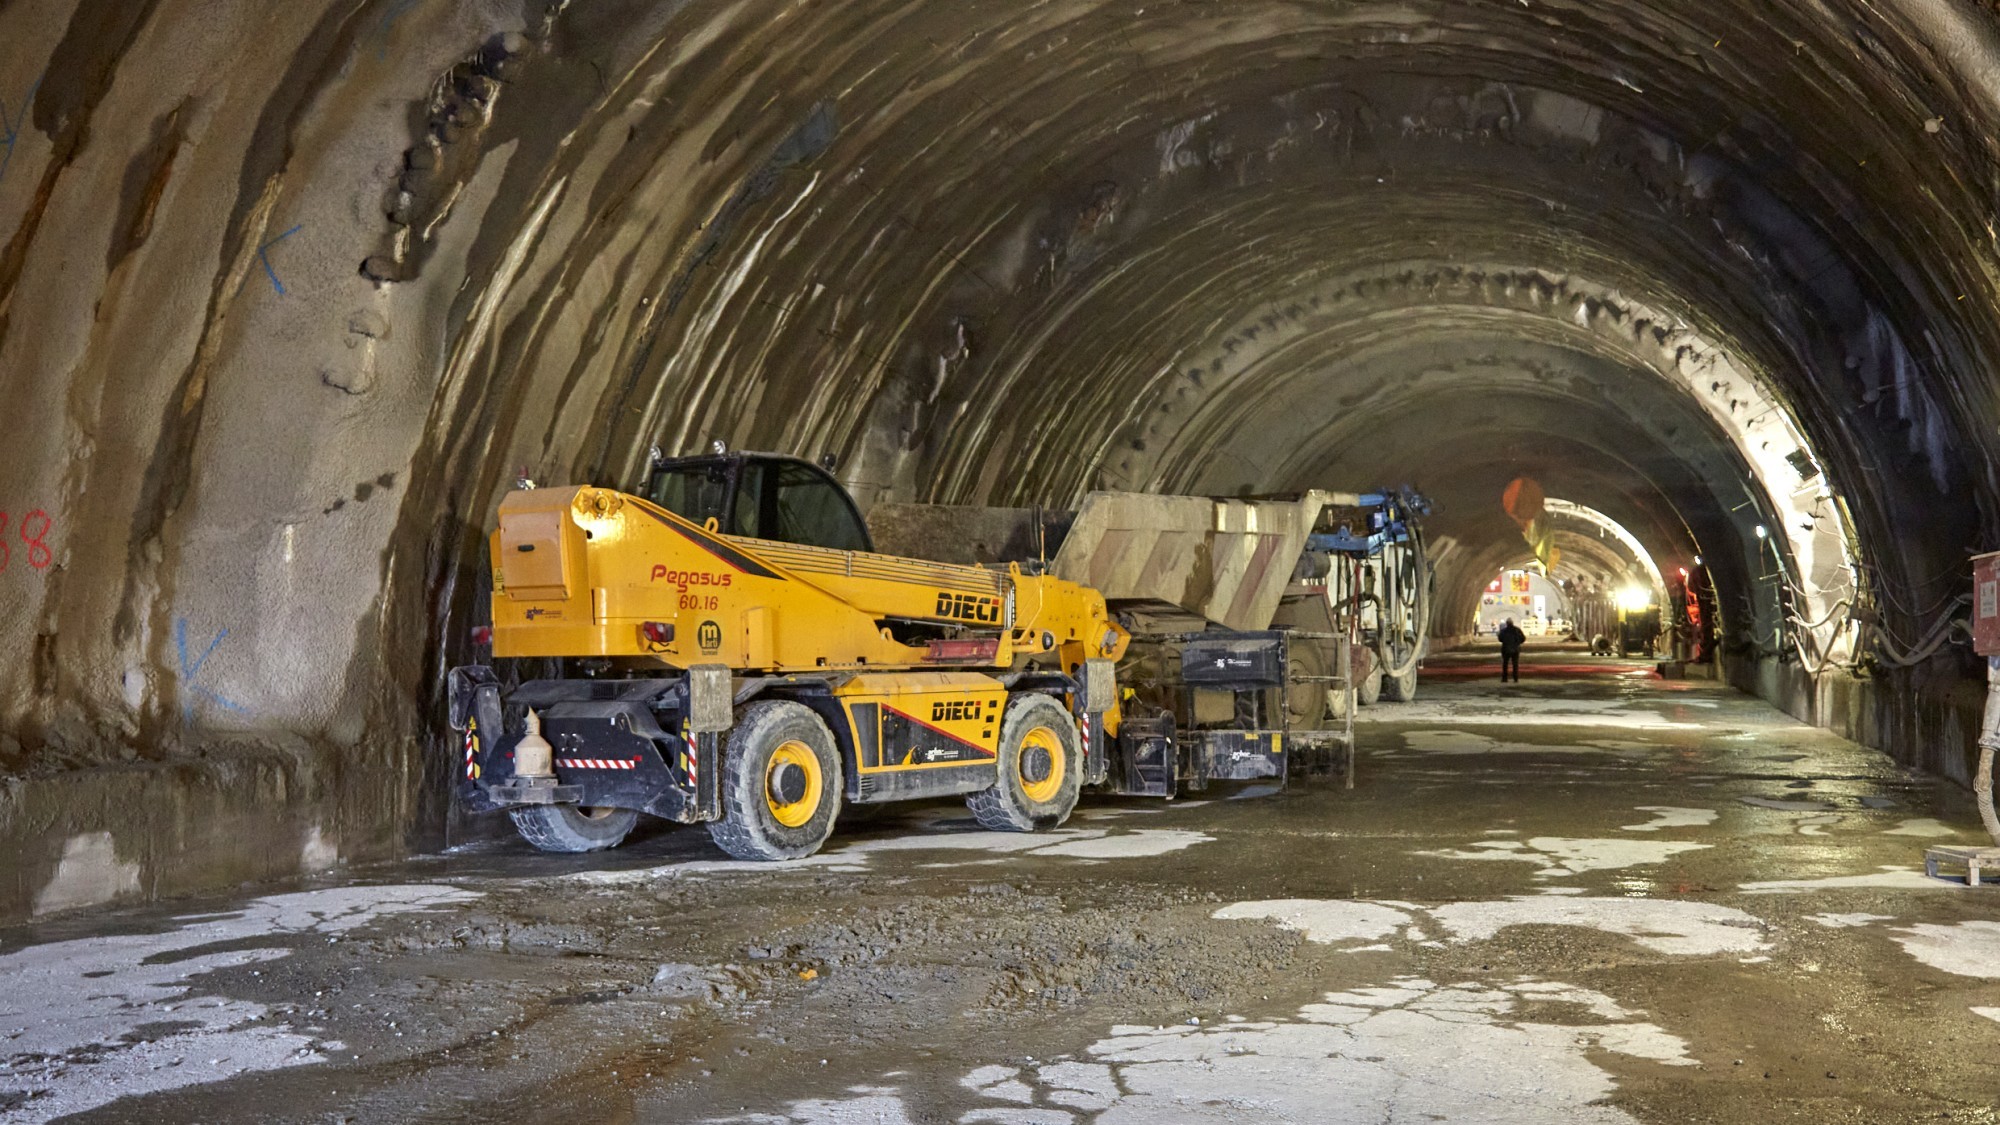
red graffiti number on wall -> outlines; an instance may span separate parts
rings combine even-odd
[[[20,526],[21,537],[28,547],[28,562],[31,567],[38,570],[47,568],[53,561],[52,553],[44,541],[51,527],[51,519],[45,511],[37,509],[22,519]]]
[[[37,570],[45,569],[53,563],[53,554],[45,540],[52,527],[52,518],[43,510],[37,509],[24,516],[17,525],[19,537],[26,546],[26,559],[30,567]],[[6,531],[10,518],[8,512],[0,511],[0,571],[5,571],[10,563],[12,554]]]

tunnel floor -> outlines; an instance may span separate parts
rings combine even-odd
[[[977,833],[959,805],[928,805],[840,835],[821,856],[785,867],[722,862],[699,830],[656,831],[605,858],[547,858],[509,841],[247,897],[81,916],[0,933],[0,1121],[591,1121],[811,1123],[1428,1122],[2000,1121],[1992,1062],[2000,1044],[2000,895],[1925,878],[1924,845],[1979,840],[1965,795],[1715,683],[1660,680],[1644,665],[1531,648],[1522,684],[1501,686],[1486,650],[1433,659],[1417,702],[1364,711],[1357,786],[1215,789],[1182,802],[1088,801],[1062,831],[1029,837]]]

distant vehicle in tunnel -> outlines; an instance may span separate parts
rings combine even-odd
[[[1089,493],[1076,511],[927,504],[879,504],[869,515],[876,534],[893,542],[895,552],[959,563],[1045,566],[1058,576],[1100,588],[1114,612],[1145,648],[1156,638],[1171,648],[1183,635],[1218,630],[1279,630],[1288,635],[1292,727],[1312,731],[1342,717],[1346,699],[1334,684],[1350,684],[1361,705],[1414,699],[1428,632],[1433,579],[1420,524],[1430,501],[1410,489],[1366,493],[1312,492],[1280,497],[1224,498],[1102,491]]]
[[[843,806],[961,794],[985,828],[1032,832],[1062,824],[1085,786],[1164,796],[1211,781],[1286,776],[1290,655],[1285,632],[1236,630],[1180,639],[1171,670],[1134,668],[1133,688],[1120,694],[1118,664],[1132,641],[1098,590],[1034,562],[969,566],[880,553],[847,492],[820,466],[776,454],[723,453],[655,462],[642,496],[594,487],[523,489],[505,496],[491,540],[493,655],[554,660],[558,675],[510,684],[485,664],[451,670],[451,725],[464,733],[460,800],[473,811],[508,811],[522,837],[543,850],[577,852],[616,846],[642,813],[707,826],[717,845],[741,859],[795,859],[818,850]],[[1326,699],[1324,675],[1310,684],[1309,699]],[[1176,699],[1145,688],[1170,682]],[[1273,573],[1282,588],[1291,564]]]
[[[1620,657],[1654,656],[1661,632],[1661,610],[1651,593],[1640,589],[1620,593],[1617,614],[1617,650]]]
[[[1420,520],[1432,510],[1428,499],[1413,490],[1384,490],[1355,497],[1363,529],[1356,531],[1337,508],[1329,507],[1321,516],[1322,529],[1307,542],[1311,550],[1325,553],[1329,567],[1322,598],[1333,611],[1333,628],[1352,632],[1367,655],[1356,685],[1360,704],[1370,705],[1382,698],[1401,703],[1415,700],[1419,667],[1427,649],[1435,578],[1426,549]]]

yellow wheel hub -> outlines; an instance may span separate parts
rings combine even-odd
[[[785,828],[797,828],[807,824],[818,810],[823,794],[824,778],[818,756],[811,747],[801,741],[793,740],[782,744],[774,750],[767,764],[765,794],[768,807],[774,819]]]
[[[1053,800],[1061,791],[1066,765],[1066,758],[1061,741],[1055,732],[1047,727],[1037,727],[1030,730],[1024,738],[1016,760],[1016,768],[1023,793],[1029,800],[1038,804]]]

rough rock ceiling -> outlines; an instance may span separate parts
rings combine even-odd
[[[1746,645],[1776,622],[1770,554],[1748,529],[1774,526],[1805,594],[1846,582],[1824,542],[1849,539],[1894,628],[1918,634],[1971,547],[1994,544],[1996,64],[1994,20],[1943,0],[1224,2],[665,2],[10,0],[0,6],[0,414],[15,421],[0,457],[6,511],[49,518],[46,559],[11,541],[0,712],[47,761],[85,760],[123,744],[165,754],[188,730],[404,745],[475,601],[482,527],[512,478],[629,480],[652,441],[834,452],[863,498],[1064,503],[1093,485],[1232,491],[1413,482],[1440,498],[1436,532],[1461,544],[1449,581],[1462,599],[1518,550],[1497,491],[1521,471],[1631,527],[1663,563],[1703,554]],[[1772,442],[1802,442],[1817,478],[1774,479]]]

